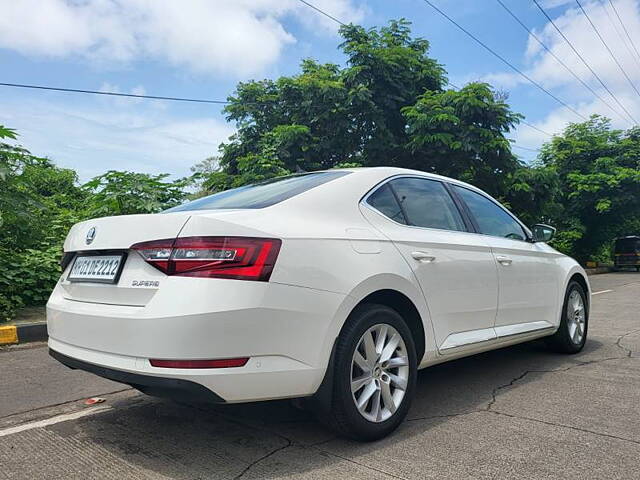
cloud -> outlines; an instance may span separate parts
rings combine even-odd
[[[191,166],[209,156],[216,154],[220,143],[233,133],[234,128],[222,120],[203,116],[183,116],[162,102],[147,102],[138,104],[133,99],[128,106],[125,99],[105,97],[96,101],[78,105],[65,102],[6,98],[0,102],[0,123],[16,129],[21,136],[17,140],[35,154],[51,158],[57,165],[76,169],[83,181],[111,169],[136,171],[150,173],[170,173],[176,177],[188,175]]]
[[[611,106],[606,105],[578,81],[532,38],[529,38],[527,48],[523,55],[524,69],[526,74],[565,101],[585,117],[595,113],[610,117],[615,128],[627,128],[632,124],[624,111],[561,37],[551,23],[546,23],[536,34],[546,46]],[[640,97],[629,83],[597,36],[584,14],[577,7],[566,10],[554,19],[555,23],[585,59],[619,101],[635,119],[640,119]],[[581,2],[587,13],[635,86],[640,90],[640,62],[608,2]],[[640,2],[636,0],[616,0],[615,6],[636,47],[640,47]],[[558,133],[570,122],[582,121],[565,107],[559,106],[534,125],[550,133]],[[519,85],[527,85],[531,88],[536,89],[518,74],[509,71],[492,73],[482,77],[486,81],[490,81],[499,88],[513,88]],[[523,124],[516,133],[516,138],[523,146],[536,147],[549,138]],[[546,2],[547,6],[552,3],[558,6],[565,2],[558,0]]]
[[[259,73],[278,60],[284,48],[297,40],[284,27],[283,20],[290,16],[314,30],[335,32],[337,27],[335,23],[295,0],[191,0],[187,2],[152,0],[22,0],[4,3],[0,17],[0,47],[17,51],[23,54],[57,58],[82,57],[106,66],[117,66],[137,60],[152,58],[198,73],[243,76]],[[352,5],[352,0],[316,0],[315,4],[346,22],[361,20],[364,11]]]
[[[542,6],[546,9],[550,9],[565,5],[570,3],[574,3],[574,0],[545,0],[541,2]]]

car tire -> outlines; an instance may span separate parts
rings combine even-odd
[[[575,281],[571,281],[568,286],[565,294],[560,325],[556,333],[548,338],[547,343],[554,350],[561,353],[575,354],[582,350],[586,342],[588,329],[589,313],[589,305],[585,291],[582,285]]]
[[[365,304],[356,308],[349,317],[336,343],[334,362],[333,387],[330,403],[325,410],[328,423],[339,435],[361,441],[372,441],[387,436],[398,427],[408,412],[415,390],[417,367],[415,344],[410,330],[400,314],[392,308],[377,304]]]

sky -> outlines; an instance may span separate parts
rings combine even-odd
[[[297,0],[23,0],[4,3],[0,20],[0,82],[29,84],[139,94],[225,100],[239,82],[295,74],[303,57],[344,64],[337,24]],[[460,87],[469,81],[485,81],[508,94],[512,109],[524,115],[526,122],[507,135],[515,144],[514,151],[525,161],[533,161],[540,145],[567,125],[597,112],[611,118],[614,128],[630,128],[640,116],[640,46],[640,0],[541,0],[537,1],[586,62],[586,66],[532,0],[501,0],[549,50],[544,49],[496,0],[428,0],[525,75],[528,80],[479,45],[422,0],[308,0],[341,21],[357,23],[367,27],[383,25],[391,19],[405,18],[412,22],[413,33],[430,41],[430,55],[444,65],[451,83]],[[218,145],[234,133],[234,125],[227,122],[219,105],[122,98],[0,87],[0,124],[17,129],[20,143],[37,155],[50,157],[57,165],[76,169],[83,182],[110,169],[169,174],[175,177],[187,175],[192,165],[217,153]],[[588,19],[592,21],[605,44],[600,39]],[[557,58],[573,72],[566,71]]]

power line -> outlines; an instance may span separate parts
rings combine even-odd
[[[610,4],[618,19],[618,20],[623,28],[623,29],[637,56],[640,58],[640,54],[628,32],[624,22],[622,22],[621,18],[615,6],[612,1],[613,0],[609,0],[609,4]]]
[[[538,127],[523,120],[520,121],[520,122],[525,125],[541,133],[550,137],[553,137],[554,135],[541,129]]]
[[[540,149],[536,149],[527,147],[520,146],[515,144],[511,144],[511,146],[522,150],[533,152],[537,153],[540,152]]]
[[[534,3],[551,24],[582,62],[589,70],[603,87],[628,116],[634,124],[639,124],[635,119],[607,86],[598,75],[577,50],[573,44],[564,34],[539,3],[538,0],[533,0]]]
[[[583,7],[579,0],[576,0],[576,2],[598,37],[608,52],[635,92],[640,98],[640,93],[616,57],[605,41],[597,28]]]
[[[343,26],[346,26],[347,24],[339,20],[328,13],[324,11],[312,4],[304,0],[298,0],[302,3],[315,10],[321,14],[334,21]]]
[[[136,94],[131,94],[115,92],[67,88],[36,85],[9,83],[0,83],[0,86],[33,89],[56,91],[75,93],[79,93],[111,96],[160,100],[179,101],[197,103],[220,104],[229,104],[229,101],[191,98],[173,97]]]
[[[640,67],[640,61],[637,55],[635,55],[628,43],[621,34],[619,29],[616,23],[610,13],[606,5],[604,0],[600,0],[600,3],[608,18],[610,22],[614,28],[618,37],[623,44],[630,55],[638,66]]]
[[[508,8],[502,0],[496,0],[509,14],[517,23],[521,25],[524,30],[562,66],[577,80],[613,112],[617,115],[624,119],[624,117],[607,102],[589,85],[584,81],[569,67],[550,49],[547,46],[531,29],[524,24],[521,20],[512,10]]]
[[[429,0],[422,0],[428,5],[472,39],[524,78],[546,94],[584,120],[588,120],[586,117],[573,108],[553,94],[537,82],[520,70],[473,34],[458,23],[435,5]]]

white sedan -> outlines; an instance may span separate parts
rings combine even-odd
[[[302,397],[342,435],[364,440],[378,439],[392,432],[407,414],[415,389],[417,370],[448,360],[543,337],[559,352],[576,353],[583,348],[587,335],[590,289],[586,274],[576,262],[547,245],[555,230],[542,224],[529,229],[485,192],[463,182],[417,171],[382,167],[314,172],[283,177],[211,195],[158,214],[109,217],[82,222],[72,227],[64,246],[63,273],[47,304],[50,354],[62,363],[134,386],[146,394],[218,402],[243,402]]]

